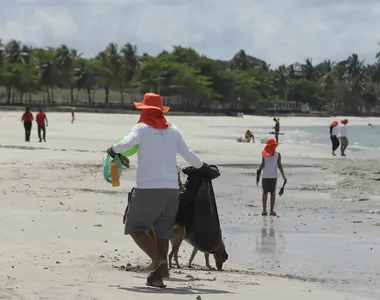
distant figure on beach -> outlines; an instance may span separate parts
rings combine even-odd
[[[142,103],[134,102],[135,107],[141,110],[140,119],[125,138],[107,150],[112,158],[118,153],[122,153],[130,149],[135,145],[139,145],[136,185],[132,192],[131,199],[126,215],[125,234],[131,235],[136,244],[153,260],[147,270],[153,270],[147,278],[147,285],[164,288],[163,277],[169,277],[168,264],[167,264],[169,241],[172,236],[175,219],[179,205],[179,181],[177,163],[177,152],[181,155],[187,163],[198,169],[207,169],[211,168],[201,160],[188,146],[178,128],[167,121],[164,115],[170,108],[162,105],[162,96],[152,93],[146,93]],[[151,238],[147,233],[152,226],[155,238]]]
[[[26,142],[30,142],[30,137],[32,125],[32,121],[34,120],[33,114],[30,112],[30,108],[27,107],[25,110],[24,114],[22,115],[21,122],[23,122],[25,133],[25,140]]]
[[[347,127],[348,119],[343,119],[342,121],[341,119],[340,130],[340,134],[341,152],[341,156],[346,156],[345,152],[347,148],[348,144],[347,131]]]
[[[249,143],[252,139],[253,144],[255,142],[254,139],[254,135],[248,128],[247,131],[245,133],[245,138],[248,142]]]
[[[329,130],[330,134],[330,138],[332,145],[332,155],[335,156],[336,156],[335,152],[338,148],[340,144],[339,140],[340,132],[340,128],[337,121],[333,121],[330,125]]]
[[[275,122],[275,126],[273,127],[274,131],[275,139],[277,143],[279,142],[279,138],[280,126],[279,118],[275,119],[277,118],[273,118],[274,122]]]
[[[372,124],[370,123],[367,125],[371,127],[374,128]]]
[[[75,120],[75,112],[76,110],[74,106],[71,111],[71,114],[72,118],[71,123],[73,124]]]
[[[42,109],[39,109],[39,113],[36,116],[36,120],[38,132],[39,142],[42,142],[42,138],[46,143],[46,127],[48,127],[48,121],[45,112],[44,113]],[[42,131],[42,135],[41,137],[41,133]]]
[[[267,215],[267,202],[268,194],[270,194],[270,215],[275,216],[277,215],[274,209],[276,198],[277,172],[277,168],[279,170],[282,176],[285,183],[288,182],[284,172],[281,160],[281,154],[278,152],[276,150],[279,144],[273,139],[269,139],[266,143],[266,145],[262,153],[262,161],[260,166],[258,170],[258,176],[262,173],[262,191],[263,189],[262,200],[263,208],[262,215],[265,216]],[[259,182],[259,177],[255,181]]]
[[[240,112],[238,113],[237,114],[238,119],[239,118],[243,118],[243,114],[244,113]]]

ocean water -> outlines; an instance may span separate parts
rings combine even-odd
[[[329,130],[329,126],[306,126],[298,127],[286,126],[282,126],[281,130],[284,134],[281,138],[282,141],[289,143],[304,143],[322,145],[330,145]],[[369,126],[359,125],[354,125],[350,126],[348,125],[348,136],[350,145],[357,149],[371,149],[375,150],[380,148],[380,127],[375,127],[373,128]],[[268,131],[263,129],[257,128],[259,134],[259,131]]]
[[[380,158],[380,126],[371,127],[367,125],[347,125],[349,144],[348,151],[351,157],[374,158]],[[329,147],[331,146],[329,131],[329,126],[316,125],[314,126],[281,126],[281,129],[280,142],[288,144],[306,144],[318,147]],[[249,128],[254,134],[256,139],[259,138],[273,138],[273,135],[268,133],[274,130],[268,126],[252,126]],[[233,139],[237,136],[243,136],[247,126],[238,126],[233,126],[236,136],[221,136],[218,138],[224,138]],[[218,126],[221,127],[227,127],[231,128],[231,126]]]

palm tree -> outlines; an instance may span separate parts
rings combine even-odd
[[[109,103],[110,88],[114,86],[112,85],[120,81],[120,76],[121,62],[120,55],[118,49],[118,45],[114,43],[109,43],[106,48],[106,49],[102,51],[97,55],[96,59],[102,62],[103,68],[105,73],[104,73],[102,85],[104,86],[105,92],[105,102],[107,106]]]
[[[139,65],[139,58],[137,54],[137,47],[127,42],[120,51],[121,59],[121,68],[120,72],[121,74],[120,89],[121,103],[124,104],[124,90],[125,86],[132,87],[132,82],[136,75]],[[131,99],[133,102],[133,94]]]
[[[289,89],[290,81],[289,75],[289,71],[285,65],[280,65],[274,72],[274,82],[282,96],[284,101],[287,101]]]
[[[315,69],[310,58],[308,58],[305,60],[305,64],[302,64],[301,67],[301,71],[302,77],[306,79],[306,80],[313,81],[316,79]]]

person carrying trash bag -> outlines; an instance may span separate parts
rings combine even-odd
[[[221,175],[216,165],[210,165],[208,169],[197,169],[193,167],[186,167],[181,171],[188,176],[184,185],[184,189],[180,194],[180,202],[175,224],[185,228],[186,236],[185,238],[192,246],[205,253],[213,254],[219,249],[222,238],[222,234],[212,181]]]
[[[135,187],[132,191],[125,219],[125,234],[131,236],[139,247],[151,258],[152,262],[149,268],[152,272],[147,279],[147,285],[164,289],[163,277],[169,277],[167,260],[168,256],[169,241],[172,236],[173,227],[178,209],[179,187],[177,165],[177,153],[181,155],[187,163],[198,169],[205,169],[209,168],[187,145],[179,129],[172,124],[168,123],[164,115],[170,108],[162,105],[162,96],[152,93],[146,93],[142,103],[134,102],[135,107],[141,110],[140,119],[125,138],[109,148],[107,152],[113,157],[130,149],[136,145],[139,145],[137,153],[138,157],[138,163]],[[155,234],[155,240],[146,233],[152,226]]]

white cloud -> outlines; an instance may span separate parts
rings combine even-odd
[[[191,46],[203,53],[215,58],[230,59],[241,47],[250,54],[263,59],[272,65],[301,61],[310,56],[315,62],[325,59],[340,60],[353,53],[357,53],[368,62],[373,61],[375,54],[379,49],[380,35],[380,2],[373,0],[240,0],[233,1],[221,0],[52,0],[0,0],[0,38],[7,40],[13,38],[39,46],[56,46],[63,43],[76,48],[87,56],[94,55],[112,41],[120,45],[129,42],[137,45],[140,51],[155,54],[174,45]]]

